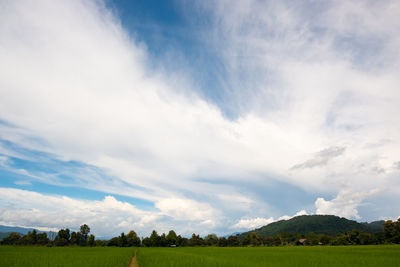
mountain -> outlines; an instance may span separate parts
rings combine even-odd
[[[332,215],[301,215],[287,220],[283,220],[275,222],[249,232],[242,233],[242,235],[247,235],[248,233],[255,232],[261,236],[273,236],[277,234],[285,232],[288,233],[294,233],[305,234],[309,233],[335,235],[342,234],[348,231],[355,229],[370,233],[373,233],[383,231],[383,227],[384,221],[377,221],[369,223],[361,223]]]
[[[0,225],[0,240],[1,240],[9,236],[10,233],[15,232],[25,235],[26,234],[29,232],[34,230],[34,228],[30,228],[18,227],[8,226]],[[46,232],[49,239],[54,239],[57,234],[56,232],[47,231],[43,231],[37,230],[38,233],[41,233]]]
[[[6,226],[0,225],[0,232],[9,232],[7,233],[16,232],[22,234],[26,234],[30,231],[32,231],[35,229],[31,228],[16,227],[10,226]]]

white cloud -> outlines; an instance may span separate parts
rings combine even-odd
[[[361,219],[358,212],[358,208],[362,205],[364,200],[369,198],[380,193],[380,190],[374,189],[366,192],[356,192],[348,190],[344,190],[340,191],[336,197],[330,201],[320,197],[315,201],[315,214],[332,215],[343,217],[350,219]],[[237,229],[253,229],[281,220],[288,220],[294,217],[304,215],[308,215],[307,211],[302,210],[291,216],[285,215],[275,219],[273,217],[267,218],[263,218],[241,219],[234,225],[230,228]]]
[[[399,156],[397,150],[400,146],[398,133],[399,121],[392,115],[399,112],[398,69],[400,53],[394,48],[400,44],[398,26],[399,6],[396,1],[384,1],[372,7],[366,3],[349,4],[342,1],[330,1],[318,4],[314,3],[294,5],[288,1],[243,1],[235,3],[220,0],[216,6],[203,2],[199,5],[213,14],[217,22],[213,41],[223,59],[228,73],[226,81],[231,89],[230,100],[243,113],[251,111],[256,117],[269,124],[268,135],[283,137],[265,146],[271,156],[265,159],[268,170],[275,170],[286,181],[301,187],[308,191],[336,193],[346,188],[357,191],[387,186],[384,173]],[[287,165],[301,167],[302,172],[287,173],[282,168]],[[324,154],[327,147],[337,149],[334,160]],[[377,147],[366,148],[366,144],[379,143],[383,140],[392,140]],[[322,151],[310,160],[306,161],[314,151]],[[376,180],[377,170],[383,178]],[[261,148],[265,144],[257,138]],[[280,159],[276,166],[273,159]],[[373,166],[368,169],[360,166]],[[303,168],[307,166],[320,168]]]
[[[328,201],[323,198],[319,198],[315,201],[316,213],[317,214],[337,215],[337,216],[349,218],[360,219],[357,208],[359,207],[363,200],[380,192],[376,189],[366,192],[354,192],[347,190],[340,191],[338,195],[332,200]]]
[[[232,226],[233,229],[253,229],[258,228],[262,226],[267,225],[276,221],[271,217],[269,218],[262,218],[244,219],[240,219],[239,222]]]
[[[257,217],[259,218],[245,219],[241,219],[235,224],[230,228],[237,229],[253,229],[261,227],[277,221],[284,220],[288,220],[294,217],[308,214],[305,210],[301,210],[294,215],[292,216],[285,215],[278,218],[279,219],[274,219],[273,217],[267,218],[263,218]]]
[[[142,235],[147,235],[153,229],[162,232],[174,229],[180,234],[190,235],[192,228],[201,226],[203,229],[199,233],[203,234],[207,233],[216,226],[216,220],[218,220],[213,212],[211,207],[202,207],[205,205],[191,200],[175,199],[164,200],[156,205],[159,211],[145,211],[137,208],[130,203],[119,201],[114,196],[106,196],[102,201],[92,201],[80,199],[76,199],[64,196],[42,194],[30,191],[10,188],[0,188],[0,201],[6,204],[0,207],[0,224],[30,227],[33,226],[42,229],[52,229],[71,228],[78,229],[80,225],[87,223],[91,228],[92,232],[100,236],[118,235],[122,231],[126,232],[133,229]]]
[[[144,48],[131,42],[123,31],[107,11],[96,7],[89,2],[71,1],[46,2],[31,4],[12,0],[2,11],[2,24],[8,26],[2,28],[2,46],[0,52],[4,59],[0,67],[5,76],[0,82],[2,86],[0,93],[2,101],[1,110],[2,118],[18,127],[2,126],[2,138],[16,142],[23,146],[52,153],[63,160],[76,160],[104,168],[127,183],[152,189],[159,195],[173,195],[168,189],[184,186],[188,182],[186,178],[199,175],[224,176],[238,176],[246,173],[241,164],[260,165],[257,161],[251,160],[256,152],[246,144],[250,138],[242,141],[235,135],[235,128],[248,128],[237,123],[226,120],[218,109],[195,96],[182,95],[174,90],[176,77],[172,74],[146,68]],[[148,196],[136,191],[136,196],[155,199],[154,195]],[[44,143],[31,143],[31,137],[39,138]]]
[[[168,198],[167,199],[163,199],[155,203],[156,208],[160,209],[162,213],[171,217],[178,220],[195,220],[210,221],[214,220],[217,216],[213,210],[211,206],[206,203],[201,203],[190,199]]]
[[[140,224],[141,220],[146,220],[152,214],[139,210],[129,203],[117,201],[114,197],[110,196],[105,197],[102,201],[91,201],[74,199],[63,196],[58,196],[46,195],[24,190],[8,188],[0,188],[0,197],[1,201],[7,203],[0,210],[1,224],[9,224],[19,226],[28,226],[58,228],[76,228],[85,223],[92,227],[93,232],[102,235],[116,234],[121,229],[116,226],[125,220],[130,224],[122,228],[126,231],[131,228],[133,229],[136,224]],[[143,228],[139,229],[143,231]]]
[[[279,217],[277,221],[282,220],[288,220],[294,217],[304,215],[308,215],[307,211],[303,210],[300,211],[295,214],[296,215],[290,216],[286,215]]]

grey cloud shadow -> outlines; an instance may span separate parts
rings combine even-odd
[[[314,157],[302,163],[295,165],[294,166],[289,169],[291,170],[295,170],[311,168],[327,165],[330,160],[341,155],[345,152],[346,148],[346,147],[333,146],[322,150],[316,153]]]

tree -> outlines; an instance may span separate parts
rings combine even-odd
[[[331,242],[332,245],[349,245],[349,241],[347,239],[345,235],[339,235],[335,237]]]
[[[242,246],[246,246],[250,245],[250,234],[248,234],[245,236],[244,237],[241,242]]]
[[[183,237],[180,235],[178,235],[177,238],[177,246],[179,246],[183,247],[188,245],[188,239],[184,237]]]
[[[280,244],[280,240],[278,236],[278,238],[276,238],[269,236],[264,236],[263,238],[262,236],[262,241],[264,245],[269,246],[276,246]]]
[[[119,237],[118,244],[119,247],[127,247],[128,245],[127,237],[125,235],[123,231]]]
[[[153,230],[149,238],[150,244],[150,246],[155,247],[159,247],[160,245],[160,237],[157,232],[158,231]]]
[[[119,237],[115,237],[111,238],[107,243],[107,246],[119,246]]]
[[[177,237],[176,233],[172,230],[171,229],[166,237],[167,245],[169,246],[173,245],[177,245]]]
[[[283,232],[279,234],[282,240],[282,243],[286,245],[292,244],[296,244],[296,243],[302,236],[300,234],[296,234],[287,232]]]
[[[67,245],[70,241],[71,235],[70,236],[70,231],[67,227],[67,229],[63,229],[59,230],[57,235],[55,239],[55,244],[58,246],[63,246]]]
[[[92,234],[91,233],[88,239],[88,245],[90,246],[94,246],[95,244],[95,236]]]
[[[320,242],[324,245],[326,245],[330,244],[333,238],[333,237],[329,235],[324,234],[320,236]]]
[[[319,239],[318,235],[312,232],[310,234],[309,232],[306,236],[306,238],[309,244],[312,245],[318,245],[319,241]]]
[[[34,229],[31,234],[31,240],[32,244],[37,244],[37,231]],[[29,236],[29,231],[28,234]]]
[[[386,221],[384,224],[384,233],[386,241],[390,243],[400,244],[400,217],[398,220],[393,222],[390,220]]]
[[[71,233],[70,244],[73,245],[80,245],[81,243],[81,238],[82,240],[81,233],[79,232],[73,232]]]
[[[49,243],[50,241],[48,237],[47,238],[47,234],[48,233],[45,232],[37,234],[37,239],[36,244],[41,245],[45,245]]]
[[[375,242],[375,244],[384,244],[385,242],[385,233],[383,232],[378,232],[374,234],[373,238]]]
[[[217,244],[218,242],[218,238],[216,234],[210,234],[206,236],[204,240],[205,244],[209,246],[213,246]]]
[[[359,245],[365,245],[372,244],[373,242],[372,235],[359,230],[352,230],[346,233],[346,235],[347,239],[350,244]]]
[[[128,246],[130,246],[139,247],[141,242],[140,243],[140,239],[137,235],[135,231],[131,230],[127,235],[126,237],[127,239]]]
[[[166,236],[164,232],[160,237],[160,242],[159,246],[164,247],[166,247],[168,245],[167,242]]]
[[[6,245],[14,245],[18,244],[19,240],[21,239],[21,235],[19,233],[13,232],[7,237],[5,238],[1,241],[1,244]]]
[[[105,240],[103,240],[95,239],[95,246],[107,246],[109,241]]]
[[[197,236],[194,232],[189,240],[189,245],[192,246],[200,246],[204,245],[204,241],[197,233]]]
[[[90,232],[90,227],[88,225],[84,224],[80,226],[81,241],[80,244],[84,246],[87,244],[88,236],[88,235]]]
[[[226,247],[228,243],[226,238],[224,237],[222,237],[218,239],[218,246],[221,247]]]
[[[252,232],[250,235],[250,244],[253,246],[257,246],[261,245],[261,240],[259,236],[258,236],[256,232]]]
[[[68,241],[70,240],[70,229],[66,228],[67,229],[63,229],[59,230],[58,234],[56,238],[62,238]]]
[[[151,241],[149,237],[145,237],[144,239],[143,237],[142,244],[143,246],[147,247],[151,247],[152,245]]]
[[[18,244],[23,245],[35,245],[37,242],[37,231],[35,230],[31,231],[33,232],[29,231],[26,235],[22,236],[18,242]]]
[[[229,236],[227,240],[228,244],[228,246],[238,246],[240,245],[240,241],[239,240],[238,235],[234,235],[236,236]]]

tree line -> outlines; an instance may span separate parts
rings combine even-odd
[[[352,230],[340,235],[314,234],[314,233],[305,234],[287,233],[282,233],[272,236],[260,236],[255,231],[242,236],[240,234],[227,237],[218,237],[214,234],[210,234],[204,237],[197,234],[192,234],[191,238],[186,238],[176,234],[173,230],[169,231],[167,235],[164,233],[160,235],[154,229],[149,237],[141,238],[132,230],[127,234],[123,233],[108,240],[95,239],[94,235],[90,234],[90,227],[85,224],[80,227],[80,231],[76,232],[71,232],[68,228],[59,230],[57,235],[53,241],[47,237],[47,233],[39,233],[35,230],[31,231],[24,235],[17,233],[12,233],[6,238],[1,241],[1,245],[23,245],[56,246],[98,246],[135,247],[143,246],[148,247],[201,246],[217,246],[221,247],[246,246],[274,246],[297,245],[358,245],[381,244],[400,244],[400,218],[396,221],[389,220],[385,222],[383,232],[378,232],[373,234],[364,232],[360,230]]]

